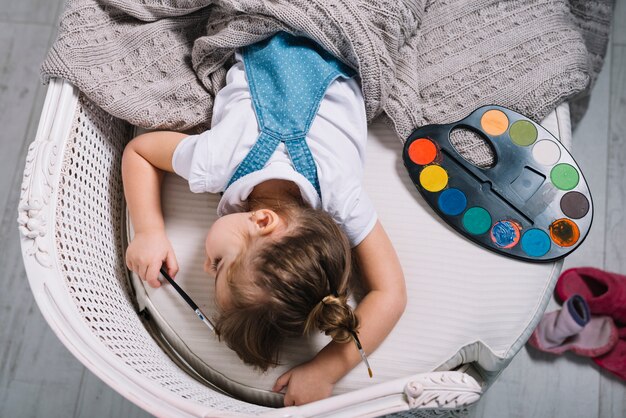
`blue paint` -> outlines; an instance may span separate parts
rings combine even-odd
[[[549,250],[551,246],[550,238],[544,231],[537,229],[530,229],[522,236],[521,243],[523,251],[527,253],[529,256],[536,257],[540,257],[546,254]]]
[[[519,240],[519,228],[510,221],[500,221],[495,224],[492,228],[491,233],[491,237],[494,243],[500,247],[505,248],[510,248],[516,245]]]
[[[439,195],[438,202],[439,207],[442,212],[447,215],[455,216],[461,214],[465,209],[467,205],[467,199],[465,195],[461,190],[454,188],[450,188],[445,190]]]

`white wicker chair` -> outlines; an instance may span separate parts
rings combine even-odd
[[[350,417],[376,416],[394,413],[398,416],[427,417],[458,417],[470,405],[475,402],[525,343],[545,308],[561,267],[561,263],[555,263],[543,286],[524,331],[516,337],[505,358],[488,370],[474,362],[465,361],[462,351],[447,363],[448,368],[456,367],[456,371],[442,371],[412,375],[302,406],[274,409],[251,404],[232,398],[213,387],[174,356],[168,355],[171,349],[155,339],[150,332],[151,324],[139,314],[124,262],[125,230],[123,195],[120,168],[121,152],[134,131],[132,126],[111,116],[95,105],[70,84],[54,78],[49,86],[36,138],[30,146],[25,167],[18,218],[24,262],[33,294],[43,315],[62,342],[85,366],[125,397],[154,415],[172,417],[244,416],[301,417],[317,416]]]

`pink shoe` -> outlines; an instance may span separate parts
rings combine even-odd
[[[557,282],[555,291],[558,298],[562,301],[566,300],[574,294],[579,294],[587,301],[591,314],[604,315],[609,315],[616,321],[626,324],[626,276],[608,272],[590,267],[582,267],[569,269],[562,273]]]
[[[607,370],[622,379],[626,381],[626,340],[620,339],[614,348],[607,353],[599,357],[593,358],[593,361],[601,367]]]
[[[559,354],[569,350],[581,356],[594,357],[600,356],[610,351],[618,342],[618,332],[612,318],[604,316],[591,316],[588,305],[580,295],[574,295],[565,302],[562,309],[545,314],[528,341],[530,345],[542,351]]]

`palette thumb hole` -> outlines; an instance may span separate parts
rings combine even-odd
[[[460,121],[443,125],[428,125],[415,130],[406,141],[403,151],[403,161],[411,179],[420,193],[436,213],[459,233],[482,247],[506,256],[533,262],[547,262],[562,258],[577,248],[588,234],[593,219],[593,206],[590,192],[581,170],[567,149],[547,130],[527,117],[501,106],[490,105],[479,108]],[[451,133],[458,129],[467,129],[478,135],[489,144],[495,155],[495,165],[481,169],[465,159],[450,141]]]

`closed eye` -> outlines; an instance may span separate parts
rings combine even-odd
[[[222,258],[217,257],[219,258],[214,259],[211,265],[211,269],[213,272],[217,272],[217,268],[222,259]]]

